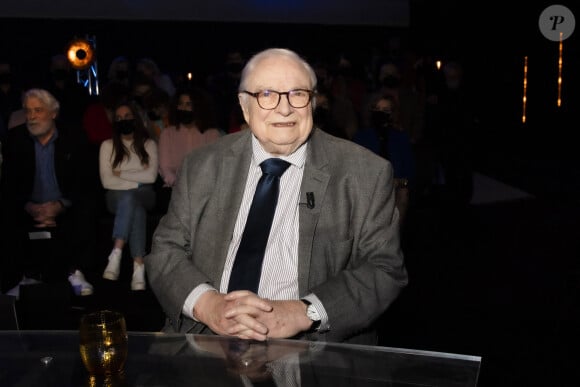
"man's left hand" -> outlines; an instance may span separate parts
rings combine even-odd
[[[306,306],[301,300],[283,300],[279,301],[269,300],[265,300],[273,307],[270,311],[254,308],[252,310],[252,317],[269,328],[267,335],[270,338],[289,338],[309,329],[313,322],[306,316]],[[246,312],[247,308],[244,304],[244,300],[248,300],[248,295],[243,291],[237,291],[228,294],[224,297],[228,301],[240,301],[232,303],[237,306],[231,308],[226,314],[226,318],[242,318]]]

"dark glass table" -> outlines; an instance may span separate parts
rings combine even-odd
[[[129,352],[123,376],[106,381],[91,379],[84,367],[79,352],[79,336],[77,331],[0,331],[0,386],[157,386],[252,386],[274,381],[276,386],[423,386],[453,387],[458,386],[476,386],[482,358],[473,356],[385,347],[287,340],[271,340],[265,343],[251,342],[216,336],[187,335],[140,332],[129,332]]]

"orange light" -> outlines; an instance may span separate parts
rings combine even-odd
[[[69,62],[74,69],[79,70],[85,69],[91,65],[94,59],[94,51],[92,45],[87,41],[83,39],[75,39],[68,45],[67,50],[67,57]]]
[[[561,31],[560,33],[559,49],[558,70],[558,81],[557,79],[558,87],[558,91],[557,106],[561,108],[562,101],[561,97],[562,81],[562,69],[563,61],[562,57],[563,47],[563,34]]]
[[[527,84],[528,62],[528,58],[526,55],[524,58],[524,67],[523,88],[523,94],[522,101],[523,105],[522,112],[522,123],[526,123],[526,114],[527,92]]]

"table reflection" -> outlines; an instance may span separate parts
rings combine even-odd
[[[214,336],[129,332],[129,350],[123,379],[113,381],[91,380],[82,363],[78,349],[79,336],[77,331],[2,331],[0,335],[0,386],[7,386],[143,386],[250,386],[254,385],[301,386],[396,386],[409,385],[432,386],[477,386],[481,357],[394,348],[287,340],[271,340],[264,343]],[[49,363],[42,362],[47,358],[53,358]]]

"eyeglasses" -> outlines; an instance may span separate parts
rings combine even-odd
[[[302,108],[308,105],[315,91],[304,89],[295,89],[285,92],[280,92],[272,90],[264,90],[253,93],[245,90],[241,91],[256,98],[258,104],[262,109],[269,110],[273,110],[279,105],[282,95],[286,95],[290,106],[297,108]]]

